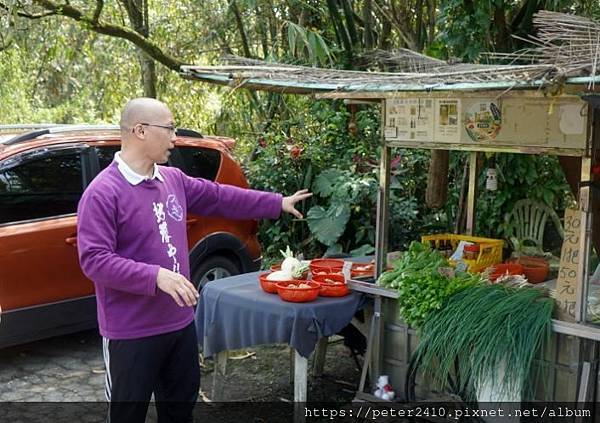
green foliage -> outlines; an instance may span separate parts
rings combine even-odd
[[[377,167],[368,164],[376,160],[378,153],[378,137],[377,110],[368,109],[357,112],[355,118],[358,132],[356,136],[349,134],[347,128],[350,116],[346,108],[336,102],[316,101],[298,97],[284,97],[286,108],[290,112],[286,120],[272,121],[268,129],[243,145],[252,147],[243,154],[251,185],[256,188],[289,194],[304,188],[312,188],[316,195],[300,207],[307,221],[295,221],[285,215],[278,223],[264,222],[261,226],[261,240],[267,256],[288,244],[302,249],[306,256],[322,255],[327,247],[332,251],[342,251],[349,252],[363,246],[359,252],[372,250],[374,235],[374,213]]]
[[[353,209],[360,214],[360,205],[366,201],[373,202],[377,187],[377,179],[371,174],[357,174],[349,170],[329,169],[318,175],[313,184],[313,192],[321,197],[328,198],[330,202],[327,209],[320,206],[312,206],[307,215],[307,221],[312,234],[321,242],[330,247],[335,244],[343,233],[350,218]]]
[[[383,286],[398,290],[400,295],[397,300],[400,317],[411,327],[420,328],[432,313],[443,308],[452,295],[464,289],[475,285],[481,282],[481,276],[467,273],[461,273],[448,277],[440,272],[441,268],[448,267],[448,263],[438,250],[430,250],[428,246],[419,242],[412,242],[408,250],[404,252],[401,258],[394,263],[394,269],[381,275],[377,283]]]
[[[278,221],[262,222],[260,236],[266,258],[275,257],[279,248],[289,244],[304,251],[306,257],[329,252],[372,252],[375,235],[376,184],[380,154],[379,106],[358,106],[354,117],[342,102],[316,101],[313,98],[248,91],[247,89],[230,90],[181,79],[177,73],[157,64],[157,96],[172,108],[178,126],[237,138],[236,156],[246,168],[251,187],[290,194],[301,188],[316,189],[316,196],[300,206],[306,220],[296,221],[287,215]],[[242,27],[232,18],[231,2],[149,1],[149,39],[161,49],[186,63],[212,64],[222,53],[244,55],[242,32],[252,57],[339,68],[364,68],[367,65],[358,59],[371,48],[412,47],[441,59],[449,56],[474,59],[480,51],[497,48],[500,31],[492,20],[500,9],[510,24],[524,35],[531,26],[531,13],[538,7],[533,2],[399,2],[383,16],[373,1],[284,2],[271,0],[237,0],[241,12]],[[128,99],[142,95],[140,52],[130,41],[95,33],[64,16],[28,20],[17,16],[14,8],[10,15],[0,8],[0,123],[60,122],[117,123],[122,106]],[[393,150],[389,225],[391,250],[405,247],[422,233],[453,230],[464,159],[462,152],[451,155],[449,204],[443,210],[431,210],[426,207],[424,197],[430,153],[421,150]],[[482,235],[501,236],[503,216],[519,198],[531,197],[533,194],[557,209],[565,207],[569,192],[555,159],[497,156],[501,189],[496,194],[479,190],[478,230]],[[591,15],[599,11],[597,1],[564,1],[550,2],[553,9]],[[101,20],[126,27],[131,24],[120,2],[104,2]],[[90,16],[94,12],[95,2],[72,0],[69,4]],[[23,8],[27,13],[45,11],[35,4]],[[363,12],[371,15],[372,27],[367,27]],[[524,15],[519,13],[527,5],[535,5]],[[373,40],[370,48],[366,43],[367,35]],[[350,123],[356,125],[356,132],[349,130]],[[9,1],[10,6],[27,3]]]
[[[505,215],[511,211],[516,201],[526,198],[540,201],[559,211],[559,216],[566,207],[571,206],[574,202],[574,198],[556,157],[548,156],[533,156],[517,154],[497,154],[495,160],[498,178],[499,190],[495,192],[485,191],[486,165],[484,165],[479,181],[480,193],[477,205],[477,233],[483,236],[498,237],[503,238],[506,234]]]
[[[526,399],[538,380],[530,377],[533,360],[550,338],[551,330],[551,320],[554,302],[551,298],[545,297],[543,291],[532,288],[509,288],[498,284],[475,286],[451,296],[446,306],[431,314],[421,328],[419,345],[413,357],[437,387],[446,387],[449,380],[454,380],[454,389],[462,393],[467,401],[475,400],[474,384],[488,380],[498,388],[499,396],[507,393],[518,394],[523,390]],[[497,372],[500,367],[504,368],[504,377],[500,380]]]
[[[290,21],[285,22],[288,36],[287,39],[290,53],[292,57],[307,58],[310,63],[316,66],[331,66],[333,59],[332,54],[326,42],[319,33],[302,27]]]
[[[440,32],[440,41],[447,48],[449,55],[459,57],[469,61],[474,61],[482,51],[490,51],[492,37],[490,23],[492,20],[493,6],[493,2],[464,2],[461,0],[447,0],[442,3],[439,22]]]

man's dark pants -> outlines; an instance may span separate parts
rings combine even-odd
[[[126,423],[144,422],[152,392],[155,396],[158,422],[162,423],[181,422],[193,422],[192,413],[197,399],[200,383],[200,373],[198,357],[198,346],[195,327],[193,322],[184,328],[174,332],[132,340],[104,340],[104,357],[107,370],[106,381],[106,395],[110,402],[108,422],[113,423],[128,422]]]

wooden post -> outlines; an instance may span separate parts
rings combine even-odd
[[[431,150],[431,157],[429,167],[427,187],[425,199],[427,206],[433,208],[441,208],[446,204],[448,191],[449,150]]]
[[[467,200],[467,212],[466,235],[473,235],[475,230],[475,206],[477,191],[477,178],[478,174],[477,169],[477,152],[471,152],[469,158],[469,180]]]
[[[375,276],[376,278],[383,272],[387,265],[386,260],[387,256],[388,240],[389,210],[389,205],[390,169],[390,164],[391,148],[386,144],[385,135],[385,100],[381,101],[381,128],[382,146],[380,164],[379,188],[377,201],[376,232]]]

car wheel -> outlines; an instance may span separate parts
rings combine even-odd
[[[211,256],[201,261],[198,267],[193,273],[192,280],[197,289],[201,289],[206,283],[219,279],[239,274],[240,270],[236,264],[231,259],[221,256]]]

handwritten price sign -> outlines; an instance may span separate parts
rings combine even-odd
[[[581,222],[581,211],[572,209],[566,209],[564,220],[565,225],[564,232],[564,239],[561,251],[561,257],[556,289],[557,289],[557,301],[558,309],[557,314],[559,319],[567,321],[575,321],[575,313],[577,290],[577,270],[580,257],[579,245]]]

